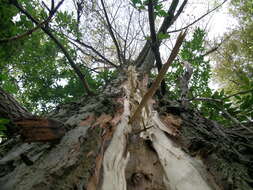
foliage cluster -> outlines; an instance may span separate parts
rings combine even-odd
[[[76,77],[72,70],[69,66],[66,59],[53,41],[40,30],[39,30],[26,37],[6,43],[0,43],[0,84],[3,89],[12,94],[30,111],[42,113],[50,111],[56,104],[65,103],[80,97],[83,95],[83,90],[80,82]],[[0,32],[0,39],[6,39],[23,33],[31,29],[36,26],[25,16],[20,14],[15,7],[9,4],[8,0],[0,1],[0,23],[3,28]],[[73,58],[79,66],[81,70],[85,75],[92,89],[98,89],[115,75],[115,72],[105,69],[95,76],[89,69],[87,69],[80,59],[77,59],[77,53],[74,47],[69,44],[65,37],[61,36],[61,43],[65,45]],[[60,30],[64,30],[70,33],[77,33],[76,28],[76,21],[71,14],[64,11],[59,11],[55,18],[55,22],[58,26]],[[38,1],[31,1],[24,0],[19,1],[37,20],[44,20],[46,17],[45,9],[39,8]],[[53,33],[59,34],[59,30]]]
[[[240,0],[232,0],[230,6],[231,12],[238,21],[238,25],[237,28],[232,30],[224,36],[224,41],[218,51],[211,57],[215,59],[216,65],[213,72],[215,80],[217,81],[224,90],[220,94],[216,94],[217,98],[225,93],[228,96],[235,94],[237,95],[231,97],[229,103],[229,98],[223,98],[226,102],[222,105],[224,109],[228,109],[231,114],[236,116],[239,121],[247,122],[251,122],[253,117],[253,76],[253,32],[252,34],[253,26],[253,13],[252,0],[248,0],[244,1]]]

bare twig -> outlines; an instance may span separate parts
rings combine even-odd
[[[161,82],[163,79],[168,69],[176,57],[178,53],[182,43],[186,35],[186,33],[187,31],[184,32],[179,34],[175,45],[167,61],[163,66],[155,80],[150,88],[146,93],[142,99],[139,105],[133,115],[130,119],[129,122],[130,124],[136,120],[139,116],[143,107],[145,106],[147,102],[155,93],[159,87]]]
[[[131,11],[130,16],[128,22],[126,34],[124,42],[123,54],[124,60],[126,59],[126,55],[127,45],[128,37],[130,29],[130,25],[131,23],[134,10],[132,10],[132,13]]]
[[[216,51],[217,51],[220,46],[221,45],[217,46],[209,50],[205,53],[202,55],[200,56],[203,57],[204,57]]]
[[[42,5],[46,8],[49,13],[50,11],[50,9],[49,8],[44,1],[42,1]]]
[[[90,49],[91,50],[100,57],[104,60],[110,65],[111,65],[116,68],[118,68],[118,66],[109,60],[105,57],[93,47],[77,39],[73,39],[69,37],[67,37],[71,40],[72,40],[77,43],[81,45],[86,48]]]
[[[222,3],[213,9],[209,11],[203,15],[201,16],[197,19],[191,23],[184,27],[180,29],[169,31],[166,33],[170,33],[179,32],[188,28],[196,23],[205,17],[219,8],[229,0],[224,0]]]

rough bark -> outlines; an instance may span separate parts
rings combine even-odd
[[[248,141],[235,133],[229,136],[230,131],[224,129],[216,123],[208,120],[201,116],[197,111],[182,109],[178,102],[167,102],[164,107],[157,107],[155,100],[150,100],[144,108],[137,121],[129,125],[129,119],[137,107],[146,91],[147,77],[140,77],[134,68],[130,68],[125,75],[109,84],[101,94],[93,97],[85,97],[75,102],[60,106],[47,117],[63,122],[66,133],[58,142],[42,143],[25,143],[18,137],[9,140],[0,145],[0,190],[61,189],[86,189],[90,190],[99,189],[117,189],[140,190],[144,189],[161,190],[174,190],[237,189],[248,190],[252,187],[245,177],[249,178],[252,167],[252,161],[250,161],[250,152],[242,158],[235,156],[242,155],[240,150],[235,154],[233,141],[244,143]],[[240,166],[243,176],[236,175],[232,176],[226,173],[230,171],[227,167],[231,161],[231,165],[236,164]],[[228,171],[224,172],[222,163]],[[246,187],[241,187],[242,181]],[[25,110],[18,106],[18,110]],[[248,136],[249,141],[253,138]],[[244,175],[245,170],[248,175]],[[10,114],[6,117],[14,115]]]
[[[20,104],[9,94],[2,90],[4,89],[0,88],[0,117],[13,119],[21,117],[28,117],[32,115],[24,108],[25,107],[20,106]]]

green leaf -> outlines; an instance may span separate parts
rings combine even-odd
[[[158,35],[158,39],[161,40],[170,38],[170,35],[165,33],[159,33]]]
[[[155,14],[160,17],[165,17],[169,15],[165,10],[158,10],[160,11],[156,11]]]
[[[3,131],[8,129],[4,126],[5,125],[0,124],[0,131]]]
[[[1,118],[0,119],[0,124],[3,125],[7,124],[11,121],[9,119]]]

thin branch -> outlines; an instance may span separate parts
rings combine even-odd
[[[81,52],[85,55],[89,56],[90,57],[95,60],[95,61],[100,62],[105,64],[105,61],[101,59],[99,59],[94,56],[87,53],[81,48],[76,44],[74,42],[70,41],[69,42],[73,45]],[[94,72],[99,73],[94,69],[84,65],[84,67],[85,67],[90,70]]]
[[[253,131],[247,127],[245,126],[238,120],[234,117],[226,110],[220,106],[217,105],[221,110],[223,114],[224,114],[235,123],[246,130],[252,133],[253,133]],[[212,101],[220,103],[223,103],[223,101],[222,101],[224,98],[220,100],[221,99],[205,98],[196,98],[192,99],[189,101],[193,100],[208,101]],[[230,97],[225,97],[228,98]],[[253,90],[252,88],[251,90]]]
[[[202,55],[200,56],[203,57],[204,57],[216,51],[217,51],[220,46],[217,46],[209,50],[205,53]]]
[[[242,123],[232,116],[229,112],[224,109],[222,109],[222,112],[230,119],[235,123],[237,124],[241,127],[250,132],[253,133],[253,131],[247,127],[242,124]]]
[[[196,98],[188,99],[184,99],[187,101],[214,101],[220,103],[224,102],[220,99],[208,98],[202,97],[200,98]]]
[[[117,41],[113,32],[111,24],[109,19],[108,16],[103,0],[101,0],[101,2],[105,16],[108,27],[109,32],[112,39],[116,47],[118,58],[120,63],[122,63],[121,57],[121,53],[118,42]]]
[[[213,48],[208,51],[202,55],[200,56],[204,57],[218,50],[222,44],[228,40],[231,36],[228,36],[224,38],[221,42],[216,45],[217,46]]]
[[[223,100],[226,99],[236,96],[241,94],[245,94],[248,93],[253,92],[253,89],[249,89],[251,90],[247,90],[243,91],[230,95],[223,98]]]
[[[50,13],[50,9],[49,8],[44,1],[42,1],[42,5],[46,8],[49,13]]]
[[[150,98],[152,98],[155,93],[159,87],[161,82],[163,79],[168,69],[176,57],[178,53],[182,43],[185,38],[186,34],[187,31],[184,32],[179,34],[175,45],[167,61],[163,66],[155,80],[150,88],[143,97],[139,105],[133,115],[130,119],[129,122],[130,124],[136,120],[139,116],[141,113],[142,109],[146,104]]]
[[[55,5],[54,2],[55,4],[54,0],[51,0],[51,8],[50,15],[51,13],[51,12],[54,8]],[[60,6],[59,2],[57,6]]]
[[[130,17],[128,23],[126,34],[124,42],[123,55],[124,59],[126,59],[126,54],[127,46],[127,42],[130,29],[130,25],[131,23],[134,10],[132,10],[131,14],[130,12]]]
[[[118,68],[118,65],[115,64],[109,60],[105,57],[93,47],[77,39],[73,39],[69,37],[68,38],[76,42],[84,47],[89,49],[91,50],[96,54],[103,59],[109,64],[116,68]]]
[[[41,26],[41,28],[55,43],[62,51],[63,53],[66,57],[69,62],[70,65],[78,76],[82,84],[86,91],[89,95],[93,95],[94,93],[91,91],[87,82],[84,75],[75,63],[71,57],[67,50],[62,44],[53,34],[47,27]],[[37,25],[40,23],[29,13],[19,4],[17,0],[11,0],[12,4],[22,13],[28,17],[31,21]],[[61,0],[58,4],[57,6],[60,6],[63,2],[65,0]]]
[[[46,20],[40,23],[34,28],[22,34],[11,37],[10,38],[0,39],[0,43],[5,43],[17,40],[19,40],[25,37],[30,35],[34,32],[41,28],[41,26],[42,26],[48,22],[49,21],[47,18]]]
[[[203,15],[201,16],[197,19],[191,23],[184,27],[180,29],[169,31],[166,33],[170,33],[179,32],[188,28],[196,23],[205,17],[219,8],[229,0],[224,0],[222,3],[213,9],[209,11]]]

